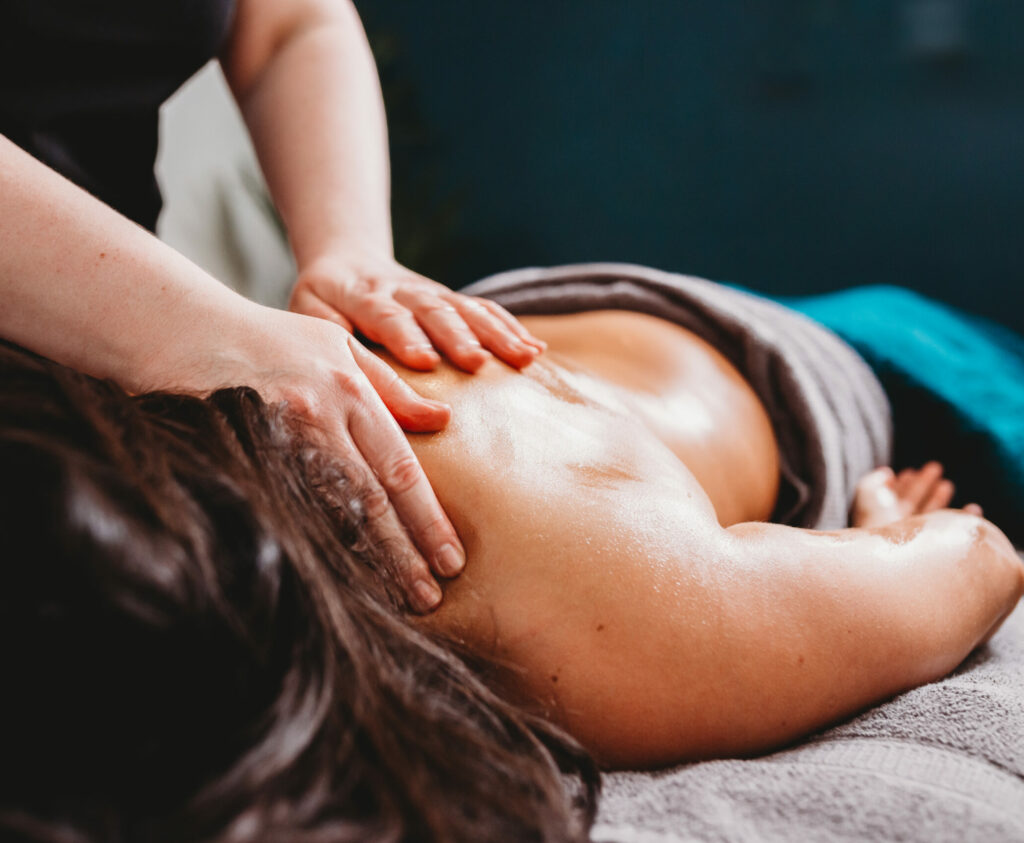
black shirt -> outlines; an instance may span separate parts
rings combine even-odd
[[[0,132],[25,150],[135,221],[153,230],[162,204],[153,169],[156,156],[159,107],[181,84],[217,52],[230,24],[233,0],[0,0]]]

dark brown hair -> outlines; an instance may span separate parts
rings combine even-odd
[[[408,621],[390,584],[388,549],[369,538],[357,478],[298,436],[282,408],[269,406],[250,388],[223,389],[206,398],[164,393],[130,396],[113,383],[98,381],[6,345],[0,345],[0,677],[0,835],[5,839],[74,843],[100,841],[393,841],[584,840],[593,817],[598,775],[586,753],[554,727],[504,701],[444,642],[426,635]]]

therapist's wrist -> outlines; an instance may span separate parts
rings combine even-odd
[[[147,350],[141,359],[135,375],[126,386],[137,391],[168,389],[197,394],[206,394],[220,387],[239,385],[242,381],[239,374],[253,368],[254,352],[269,329],[272,308],[257,304],[212,279],[212,284],[182,296],[178,306],[170,312],[153,315],[147,325],[142,325],[144,336],[140,341]]]
[[[314,245],[309,244],[295,245],[293,248],[299,275],[312,270],[326,263],[336,264],[345,264],[354,266],[371,261],[376,262],[395,262],[393,242],[389,231],[379,231],[373,228],[365,229],[347,229],[326,239],[322,239]]]

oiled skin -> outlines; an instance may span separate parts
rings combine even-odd
[[[981,518],[945,510],[876,529],[820,533],[759,522],[771,513],[778,482],[778,454],[765,412],[747,384],[715,350],[683,329],[641,314],[602,312],[523,320],[551,349],[521,374],[495,361],[471,377],[448,367],[426,375],[395,367],[420,393],[452,403],[454,419],[443,433],[410,436],[415,450],[465,545],[469,562],[461,576],[447,584],[441,608],[421,621],[512,667],[507,690],[542,708],[610,766],[647,766],[698,757],[756,753],[787,742],[903,690],[946,674],[995,629],[1024,591],[1024,570],[1002,532]]]

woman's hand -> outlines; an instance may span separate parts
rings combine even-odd
[[[433,576],[452,577],[460,572],[466,559],[459,538],[440,505],[403,432],[431,432],[445,427],[451,414],[449,406],[422,397],[347,332],[324,320],[247,304],[249,309],[237,332],[220,322],[217,343],[204,343],[201,329],[190,345],[194,351],[187,360],[177,360],[178,380],[191,390],[205,393],[223,385],[244,384],[254,386],[268,402],[284,401],[323,448],[362,472],[367,494],[365,501],[369,525],[376,539],[388,542],[398,555],[402,584],[412,608],[425,613],[438,605],[443,594]],[[173,382],[168,374],[155,375],[157,382]]]
[[[879,467],[867,474],[858,482],[851,512],[851,527],[880,527],[915,515],[924,514],[948,507],[953,499],[955,487],[952,481],[943,477],[943,465],[932,460],[919,469],[907,467],[896,474],[890,466]],[[964,506],[964,511],[973,515],[982,515],[982,508],[973,502]]]
[[[529,365],[546,346],[526,330],[509,312],[493,302],[460,294],[411,271],[385,255],[347,250],[318,259],[302,270],[291,296],[290,310],[332,321],[350,331],[356,329],[371,341],[387,348],[402,364],[417,370],[433,369],[440,361],[439,352],[464,371],[475,372],[489,357],[488,351],[517,369]]]

